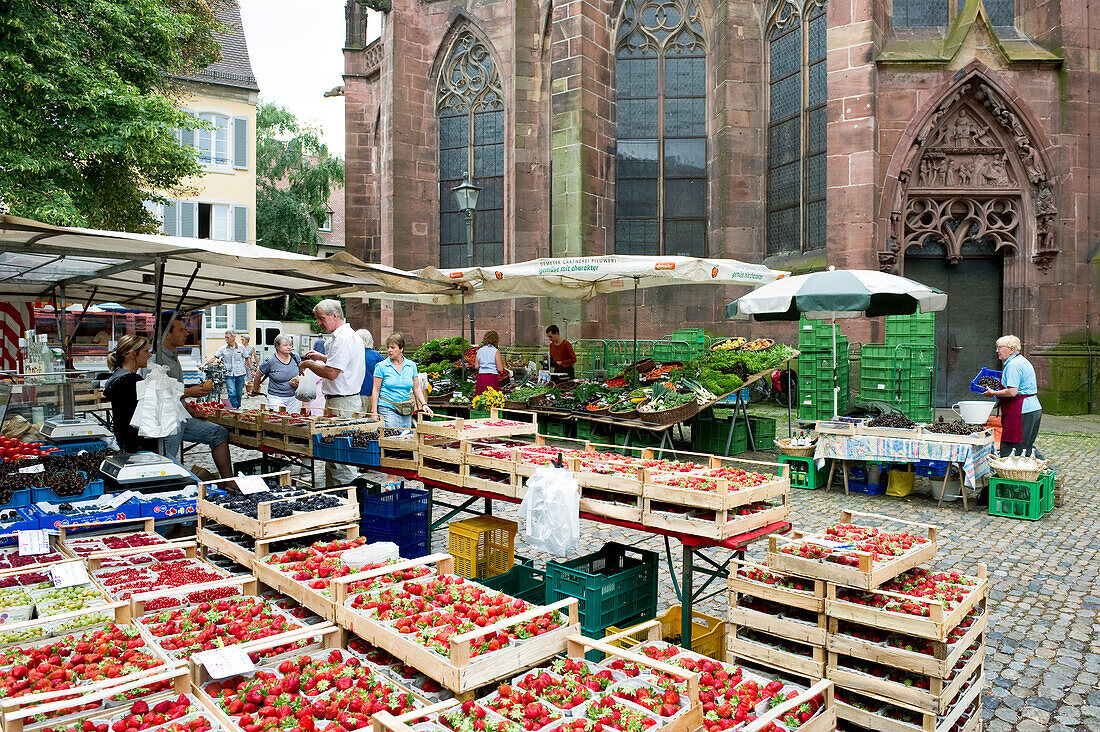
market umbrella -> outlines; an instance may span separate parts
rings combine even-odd
[[[939,311],[946,307],[947,294],[907,278],[870,270],[836,270],[831,267],[825,271],[785,278],[765,285],[726,306],[726,317],[751,316],[759,321],[796,320],[805,315],[808,319],[832,320],[833,394],[834,416],[838,410],[838,387],[836,369],[836,318],[873,317]]]

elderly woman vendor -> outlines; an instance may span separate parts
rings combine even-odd
[[[1042,413],[1041,405],[1037,397],[1037,380],[1033,365],[1020,354],[1022,346],[1020,339],[1013,335],[1006,335],[996,341],[996,354],[1004,364],[1001,379],[1002,389],[986,389],[984,395],[998,398],[1002,419],[1001,456],[1008,455],[1014,449],[1018,455],[1034,450],[1034,443],[1038,434]],[[1034,455],[1042,460],[1042,454],[1036,451]]]

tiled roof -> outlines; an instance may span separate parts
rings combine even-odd
[[[179,78],[217,84],[255,91],[260,91],[251,67],[244,29],[239,7],[235,1],[218,5],[216,13],[218,20],[227,30],[216,35],[222,50],[222,58],[199,72],[181,75]]]

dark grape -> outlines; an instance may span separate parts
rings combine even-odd
[[[995,390],[999,390],[1003,388],[1002,382],[998,378],[991,376],[984,376],[976,380],[979,387]]]
[[[875,418],[866,424],[869,427],[884,427],[900,429],[910,429],[916,426],[915,422],[901,414],[886,414]]]

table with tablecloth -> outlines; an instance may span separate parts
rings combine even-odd
[[[869,435],[854,435],[820,434],[818,438],[814,456],[815,460],[832,459],[848,461],[865,461],[903,463],[914,463],[920,460],[947,462],[959,465],[963,473],[965,486],[976,488],[991,472],[990,460],[994,452],[994,444],[990,442],[978,445],[959,442],[930,441],[918,437],[904,438]]]

